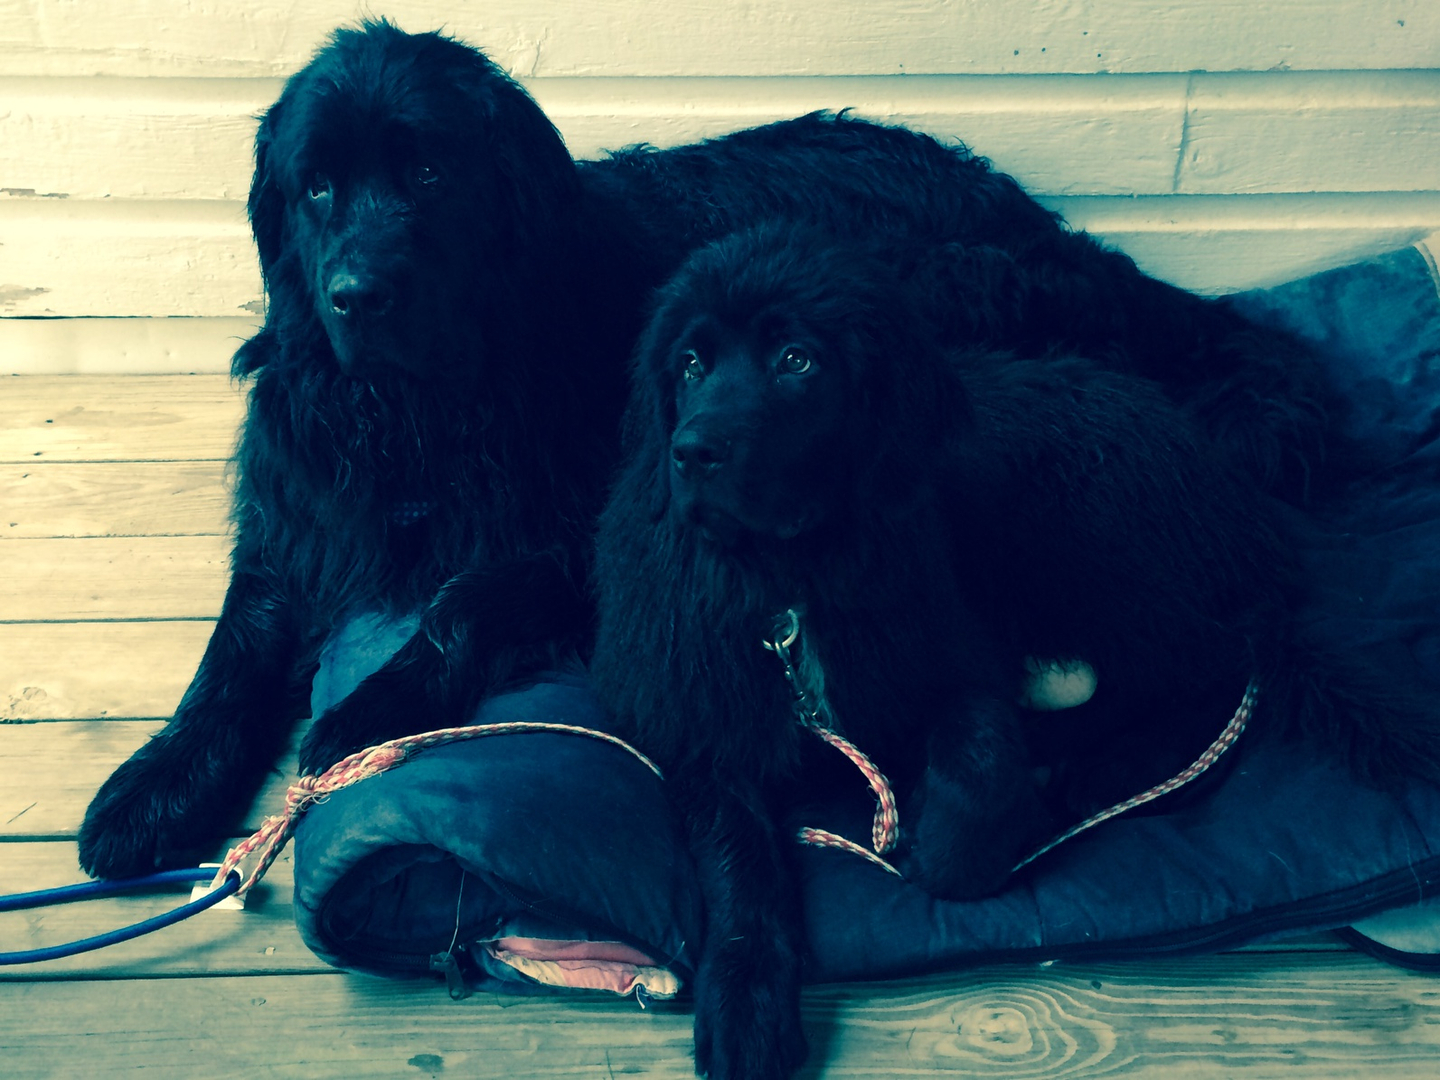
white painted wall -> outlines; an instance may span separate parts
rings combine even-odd
[[[484,48],[528,85],[580,156],[638,140],[668,145],[822,107],[845,108],[967,142],[1077,224],[1132,253],[1151,273],[1209,293],[1275,282],[1408,243],[1440,229],[1440,0],[874,0],[394,0],[365,5],[412,30],[443,28]],[[243,214],[255,117],[333,27],[361,13],[356,0],[0,0],[0,317],[0,372],[221,370],[262,309],[259,280]]]

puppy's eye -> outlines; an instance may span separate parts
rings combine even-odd
[[[688,381],[697,381],[705,375],[705,367],[695,350],[687,350],[681,355],[682,375]]]
[[[331,181],[325,174],[317,172],[311,176],[308,188],[308,195],[315,200],[320,200],[332,194],[333,189]]]
[[[788,374],[801,374],[811,369],[812,361],[808,355],[796,347],[788,347],[783,351],[778,366],[781,373]]]
[[[416,181],[423,186],[432,186],[438,183],[440,176],[439,172],[429,165],[421,164],[415,168],[414,175]]]

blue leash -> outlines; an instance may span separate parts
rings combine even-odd
[[[237,892],[242,882],[238,873],[232,870],[220,886],[202,896],[168,912],[134,924],[87,938],[46,948],[0,953],[0,966],[42,962],[91,951],[144,935],[176,923],[208,909]],[[84,882],[79,884],[0,897],[0,913],[82,900],[103,898],[131,891],[163,885],[211,880],[216,872],[213,867],[174,870],[133,878]]]

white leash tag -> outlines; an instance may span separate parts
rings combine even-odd
[[[244,910],[245,905],[243,895],[231,895],[215,903],[209,910]],[[208,882],[198,882],[192,888],[190,899],[191,903],[200,899],[212,892],[212,883]],[[199,864],[201,869],[211,869],[217,871],[222,867],[220,862]],[[224,885],[223,880],[219,885],[213,886],[215,889]]]

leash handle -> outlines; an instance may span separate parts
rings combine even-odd
[[[66,886],[0,896],[0,912],[7,912],[84,900],[105,898],[136,890],[172,884],[183,884],[203,880],[211,876],[211,871],[202,867],[164,871],[130,878],[93,880]]]
[[[128,926],[80,940],[43,948],[0,953],[0,967],[48,961],[92,951],[138,937],[174,924],[210,908],[237,892],[241,884],[239,875],[231,872],[220,884],[200,897],[170,911]],[[112,896],[157,885],[203,881],[212,877],[211,869],[202,867],[169,871],[134,878],[85,882],[74,885],[0,897],[0,911],[15,911],[61,903]]]

